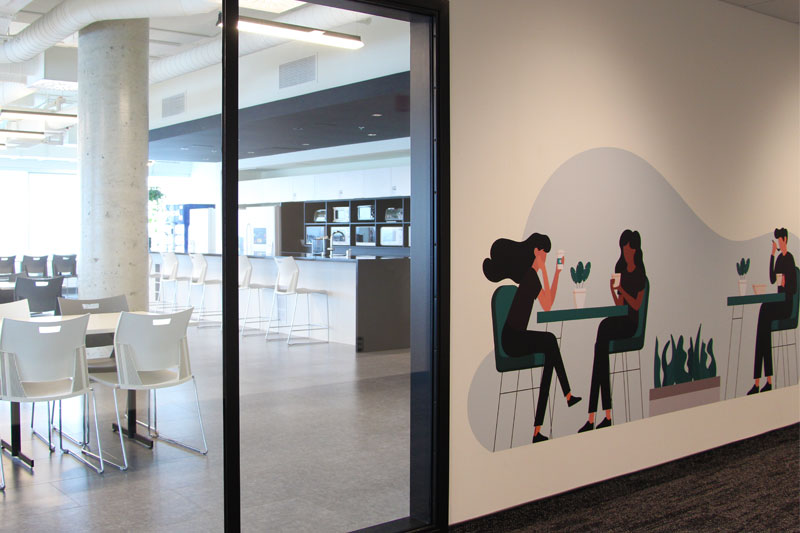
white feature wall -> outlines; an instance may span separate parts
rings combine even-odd
[[[451,149],[451,248],[458,251],[451,260],[450,520],[451,524],[654,465],[799,421],[800,413],[798,386],[628,423],[606,429],[492,453],[477,441],[470,427],[467,409],[470,384],[484,358],[493,350],[489,304],[495,285],[482,276],[481,263],[498,237],[522,239],[536,198],[556,169],[576,155],[596,148],[611,147],[629,151],[651,164],[713,232],[730,240],[744,241],[785,226],[794,234],[800,232],[798,201],[800,185],[800,126],[798,26],[714,0],[651,0],[646,2],[578,0],[455,0],[450,3]],[[593,224],[565,204],[560,217],[539,231],[554,232],[565,225],[581,226],[591,233]],[[615,213],[637,199],[611,189],[597,201]],[[675,242],[674,261],[692,261]],[[562,397],[557,393],[557,417],[566,412]],[[571,383],[584,398],[589,385]],[[586,411],[586,400],[570,410]]]

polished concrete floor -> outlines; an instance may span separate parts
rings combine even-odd
[[[242,519],[244,531],[350,531],[408,515],[409,465],[409,356],[407,352],[355,353],[352,346],[331,343],[288,347],[282,342],[265,342],[261,336],[241,338],[241,391]],[[7,486],[0,496],[0,531],[223,531],[221,332],[218,328],[190,328],[189,339],[193,370],[197,378],[209,450],[206,457],[158,441],[152,450],[127,442],[131,468],[124,473],[109,465],[101,476],[59,452],[50,454],[45,445],[33,437],[27,425],[31,409],[23,405],[23,451],[35,458],[36,466],[32,474],[3,454]],[[191,385],[187,384],[158,394],[158,422],[162,434],[199,444],[200,437]],[[114,417],[111,393],[96,386],[103,449],[119,458],[119,441],[109,426]],[[65,427],[78,430],[79,403],[64,403]],[[9,408],[0,405],[0,436],[9,439]],[[37,427],[44,427],[45,407],[37,406]]]

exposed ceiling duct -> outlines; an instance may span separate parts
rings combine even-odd
[[[150,66],[150,83],[156,83],[211,66],[222,62],[222,54],[221,39],[217,39],[183,52],[153,62]],[[318,5],[308,5],[275,18],[274,21],[289,24],[311,27],[323,30],[329,30],[339,26],[368,18],[366,14]],[[239,33],[239,55],[243,56],[284,43],[285,39],[270,37],[247,33]]]
[[[7,42],[0,44],[0,63],[17,63],[32,59],[86,26],[96,21],[141,18],[183,16],[209,12],[220,7],[221,0],[65,0]]]

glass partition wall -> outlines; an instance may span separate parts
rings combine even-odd
[[[72,530],[76,519],[97,531],[128,527],[221,531],[240,522],[244,531],[350,531],[382,524],[387,532],[433,522],[433,277],[430,76],[430,20],[372,7],[369,13],[343,9],[366,6],[335,1],[339,8],[290,0],[239,1],[238,68],[235,103],[237,128],[224,133],[223,36],[220,13],[206,2],[175,3],[125,19],[99,20],[65,31],[60,43],[21,60],[34,75],[13,80],[14,65],[2,79],[0,123],[0,221],[5,229],[0,248],[14,272],[0,281],[0,305],[22,299],[15,277],[37,276],[27,262],[45,256],[46,270],[36,284],[53,279],[62,285],[50,308],[30,308],[35,320],[57,321],[92,313],[85,340],[88,373],[97,400],[76,398],[48,403],[3,402],[0,419],[6,487],[2,500],[4,527],[23,530],[32,515],[51,531]],[[12,16],[11,41],[33,24],[54,24],[60,1],[33,0]],[[155,338],[174,326],[179,330],[171,348],[157,347],[153,353],[172,353],[162,370],[137,342]],[[234,181],[239,201],[225,203],[224,142],[239,144]],[[224,343],[237,338],[238,387],[225,387]],[[135,335],[124,336],[131,318],[122,311],[150,313]],[[238,251],[234,275],[223,276],[226,249]],[[105,469],[100,475],[65,451],[98,465],[101,443]],[[238,309],[222,308],[237,293]]]
[[[413,226],[410,161],[410,23],[406,21],[303,2],[276,3],[269,10],[246,8],[239,2],[239,222],[242,277],[250,279],[240,294],[240,365],[242,497],[242,523],[245,530],[350,531],[410,516],[410,230]]]

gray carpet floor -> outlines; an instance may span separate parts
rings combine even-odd
[[[519,533],[536,531],[671,532],[720,532],[763,531],[800,532],[800,425],[793,425],[775,431],[643,471],[576,490],[454,526],[449,530],[456,533],[495,532]]]

